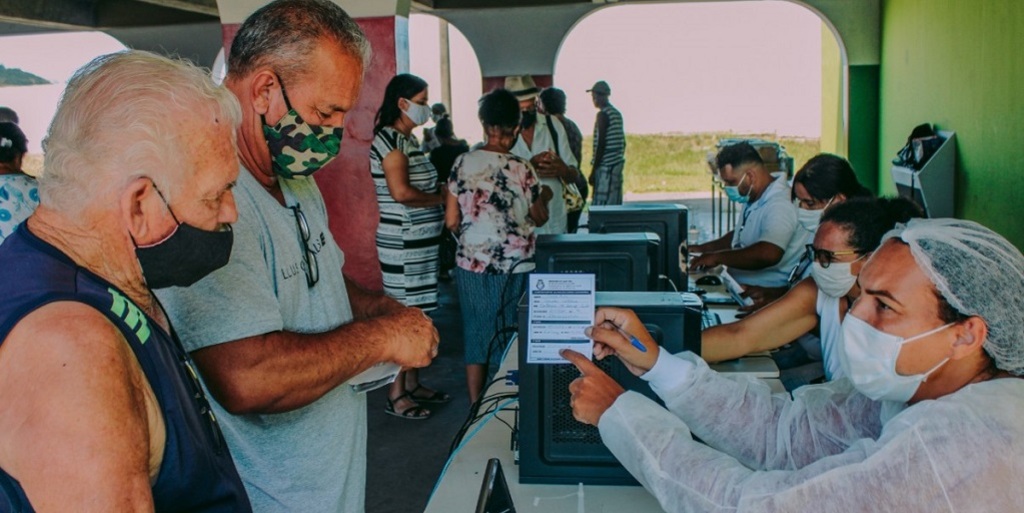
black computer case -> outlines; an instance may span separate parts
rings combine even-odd
[[[672,281],[675,288],[660,280],[658,286],[649,290],[684,291],[688,288],[686,263],[688,219],[688,210],[685,205],[672,203],[628,203],[620,205],[591,206],[588,212],[588,232],[593,233],[642,233],[647,232],[657,234],[660,240],[659,254],[656,260],[658,274],[663,275]]]
[[[575,421],[569,404],[568,384],[580,375],[572,364],[542,365],[526,363],[528,314],[525,295],[519,305],[519,416],[520,483],[531,483],[614,485],[638,485],[602,443],[598,428]],[[694,294],[665,292],[597,292],[596,297],[597,306],[619,306],[633,309],[662,348],[674,353],[686,350],[700,351],[701,300]],[[646,382],[633,375],[613,356],[595,363],[628,390],[634,390],[656,399]]]

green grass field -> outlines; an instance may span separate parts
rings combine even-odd
[[[627,135],[627,161],[625,171],[625,191],[633,193],[710,191],[710,180],[706,163],[706,156],[709,151],[714,151],[716,142],[722,138],[739,137],[731,133],[698,133],[684,134]],[[819,140],[775,136],[771,134],[752,134],[748,137],[779,141],[794,159],[794,169],[798,169],[811,157],[819,152]],[[43,160],[41,155],[28,155],[23,167],[29,174],[38,175],[42,170]],[[590,161],[592,148],[591,137],[585,137],[583,145],[583,158],[582,169],[588,176],[591,171]]]
[[[706,163],[707,153],[715,150],[715,143],[722,138],[741,137],[731,133],[697,133],[689,134],[627,135],[626,167],[624,171],[626,191],[637,193],[710,191],[710,179]],[[776,136],[772,134],[746,134],[742,136],[777,141],[784,146],[787,152],[794,160],[794,169],[798,169],[810,158],[819,152],[819,140]],[[585,137],[583,145],[583,158],[582,169],[588,176],[591,171],[590,161],[592,149],[592,137]]]

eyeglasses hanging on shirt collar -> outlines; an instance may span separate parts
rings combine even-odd
[[[305,273],[308,287],[311,288],[319,281],[319,274],[318,263],[316,253],[312,251],[309,245],[311,234],[308,223],[300,205],[297,202],[296,205],[288,207],[293,210],[295,215],[299,233],[304,252]]]
[[[736,241],[733,245],[733,249],[739,249],[743,247],[741,240],[741,236],[744,229],[747,221],[751,213],[753,211],[745,206],[742,212],[742,220],[736,232],[734,239]]]

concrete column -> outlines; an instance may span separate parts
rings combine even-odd
[[[321,190],[327,207],[332,234],[345,254],[345,274],[364,287],[373,290],[382,290],[382,277],[375,244],[375,234],[379,219],[379,211],[369,168],[369,151],[373,137],[374,118],[382,100],[385,87],[393,75],[409,71],[408,32],[409,0],[335,0],[358,22],[372,45],[373,57],[365,71],[363,87],[355,108],[346,116],[345,133],[340,154],[335,160],[314,175]],[[223,25],[224,45],[227,52],[239,26],[249,14],[265,4],[265,0],[218,0]]]
[[[797,0],[820,16],[839,43],[844,77],[845,107],[842,112],[841,128],[845,130],[847,139],[847,155],[859,178],[865,186],[878,192],[879,176],[880,71],[881,51],[881,0],[861,0],[854,2],[843,0]],[[828,127],[823,127],[824,134]]]

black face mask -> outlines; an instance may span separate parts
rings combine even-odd
[[[171,234],[161,241],[151,245],[141,247],[136,244],[136,255],[148,286],[152,289],[158,289],[174,286],[187,287],[228,263],[233,243],[233,233],[227,224],[224,230],[208,231],[180,222],[174,214],[161,193],[157,190],[178,226]]]
[[[520,128],[527,129],[531,127],[536,123],[537,119],[537,111],[534,109],[530,109],[521,112]]]

